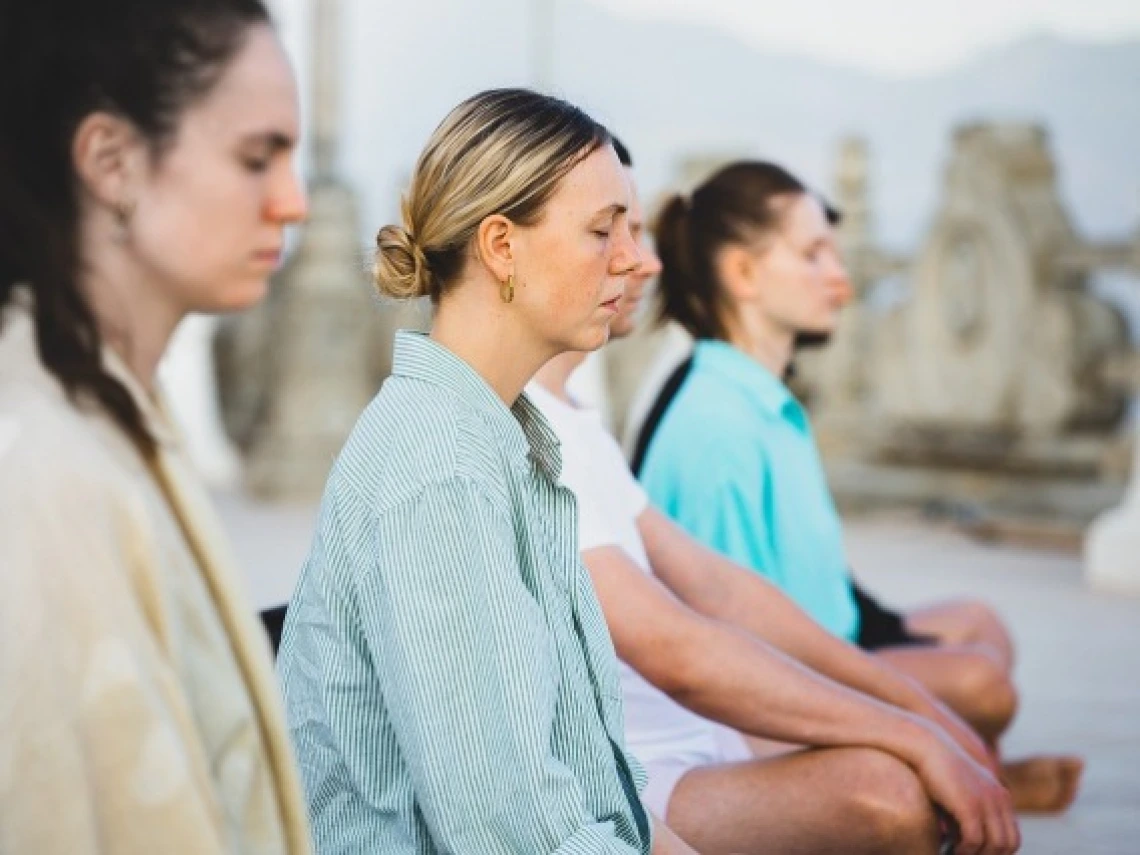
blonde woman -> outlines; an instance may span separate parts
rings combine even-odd
[[[260,0],[111,0],[89,3],[44,0],[0,6],[0,262],[0,772],[0,853],[144,855],[206,855],[309,852],[305,812],[264,634],[248,608],[203,490],[188,467],[156,391],[155,371],[176,325],[188,313],[246,308],[262,297],[280,252],[283,227],[305,215],[305,201],[289,161],[298,121],[293,77]]]
[[[605,342],[627,279],[640,261],[627,221],[629,189],[606,129],[569,104],[525,90],[483,92],[458,106],[436,130],[419,159],[399,226],[384,226],[377,237],[376,281],[382,294],[398,298],[429,297],[436,309],[430,335],[398,334],[391,377],[362,416],[330,474],[314,542],[287,617],[280,655],[290,726],[299,752],[319,851],[406,853],[635,853],[650,851],[650,821],[638,798],[645,776],[624,750],[620,694],[613,649],[576,545],[574,496],[557,485],[562,462],[555,433],[521,391],[539,366],[560,351],[596,349]]]

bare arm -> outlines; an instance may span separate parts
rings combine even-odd
[[[619,546],[591,549],[582,555],[592,578],[619,656],[658,688],[697,713],[753,735],[811,746],[865,745],[911,760],[919,753],[928,733],[916,716],[853,690],[817,673],[745,630],[697,613],[667,590],[660,581],[639,569]]]
[[[1017,838],[1009,795],[986,770],[968,758],[940,728],[918,716],[840,684],[807,668],[748,632],[696,613],[670,593],[657,579],[641,570],[619,546],[602,546],[582,553],[589,571],[619,656],[651,683],[683,705],[711,719],[755,735],[814,747],[865,746],[892,754],[915,769],[933,799],[956,817],[967,841],[1010,840]],[[1013,851],[1002,847],[983,851]]]
[[[812,669],[842,685],[937,722],[977,760],[992,768],[992,761],[982,740],[962,721],[914,681],[884,663],[824,629],[774,584],[703,546],[658,511],[648,507],[638,518],[638,526],[655,574],[681,600],[694,611],[757,636]]]

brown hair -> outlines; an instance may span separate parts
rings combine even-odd
[[[607,130],[580,109],[564,101],[523,89],[501,89],[482,92],[456,106],[435,131],[418,160],[410,188],[401,203],[402,225],[384,225],[378,232],[374,277],[377,288],[383,295],[403,299],[427,296],[436,304],[462,271],[467,250],[482,220],[497,212],[520,225],[535,225],[562,178],[593,151],[612,142]]]
[[[32,3],[4,3],[0,11],[0,115],[5,116],[0,133],[0,310],[15,299],[17,285],[26,284],[33,291],[36,334],[40,359],[74,400],[91,399],[104,408],[146,456],[152,454],[155,445],[129,392],[103,367],[100,334],[93,312],[79,287],[79,187],[71,156],[72,137],[85,117],[96,111],[108,111],[132,122],[157,157],[172,138],[184,109],[211,90],[242,45],[251,26],[269,21],[262,0],[107,0],[98,3],[61,0],[38,0]]]
[[[788,197],[808,192],[802,182],[781,167],[768,162],[742,161],[722,168],[692,192],[689,198],[675,194],[666,200],[653,226],[656,248],[663,265],[658,284],[660,296],[659,314],[662,319],[676,321],[696,339],[727,339],[724,318],[726,307],[715,267],[715,256],[723,246],[762,239],[779,227],[783,209],[779,203]]]

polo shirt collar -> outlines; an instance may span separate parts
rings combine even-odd
[[[695,346],[694,363],[698,368],[718,374],[742,390],[760,408],[775,417],[791,420],[802,425],[806,424],[803,408],[784,383],[762,364],[739,349],[723,341],[711,340],[701,340]]]

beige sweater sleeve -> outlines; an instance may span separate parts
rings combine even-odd
[[[0,471],[0,855],[96,855],[202,855],[229,852],[209,783],[204,758],[180,685],[144,612],[149,560],[144,508],[131,510],[122,497],[82,482],[82,477],[63,473],[44,489],[44,470],[53,464],[40,460],[39,472]],[[20,475],[40,483],[30,487]]]

